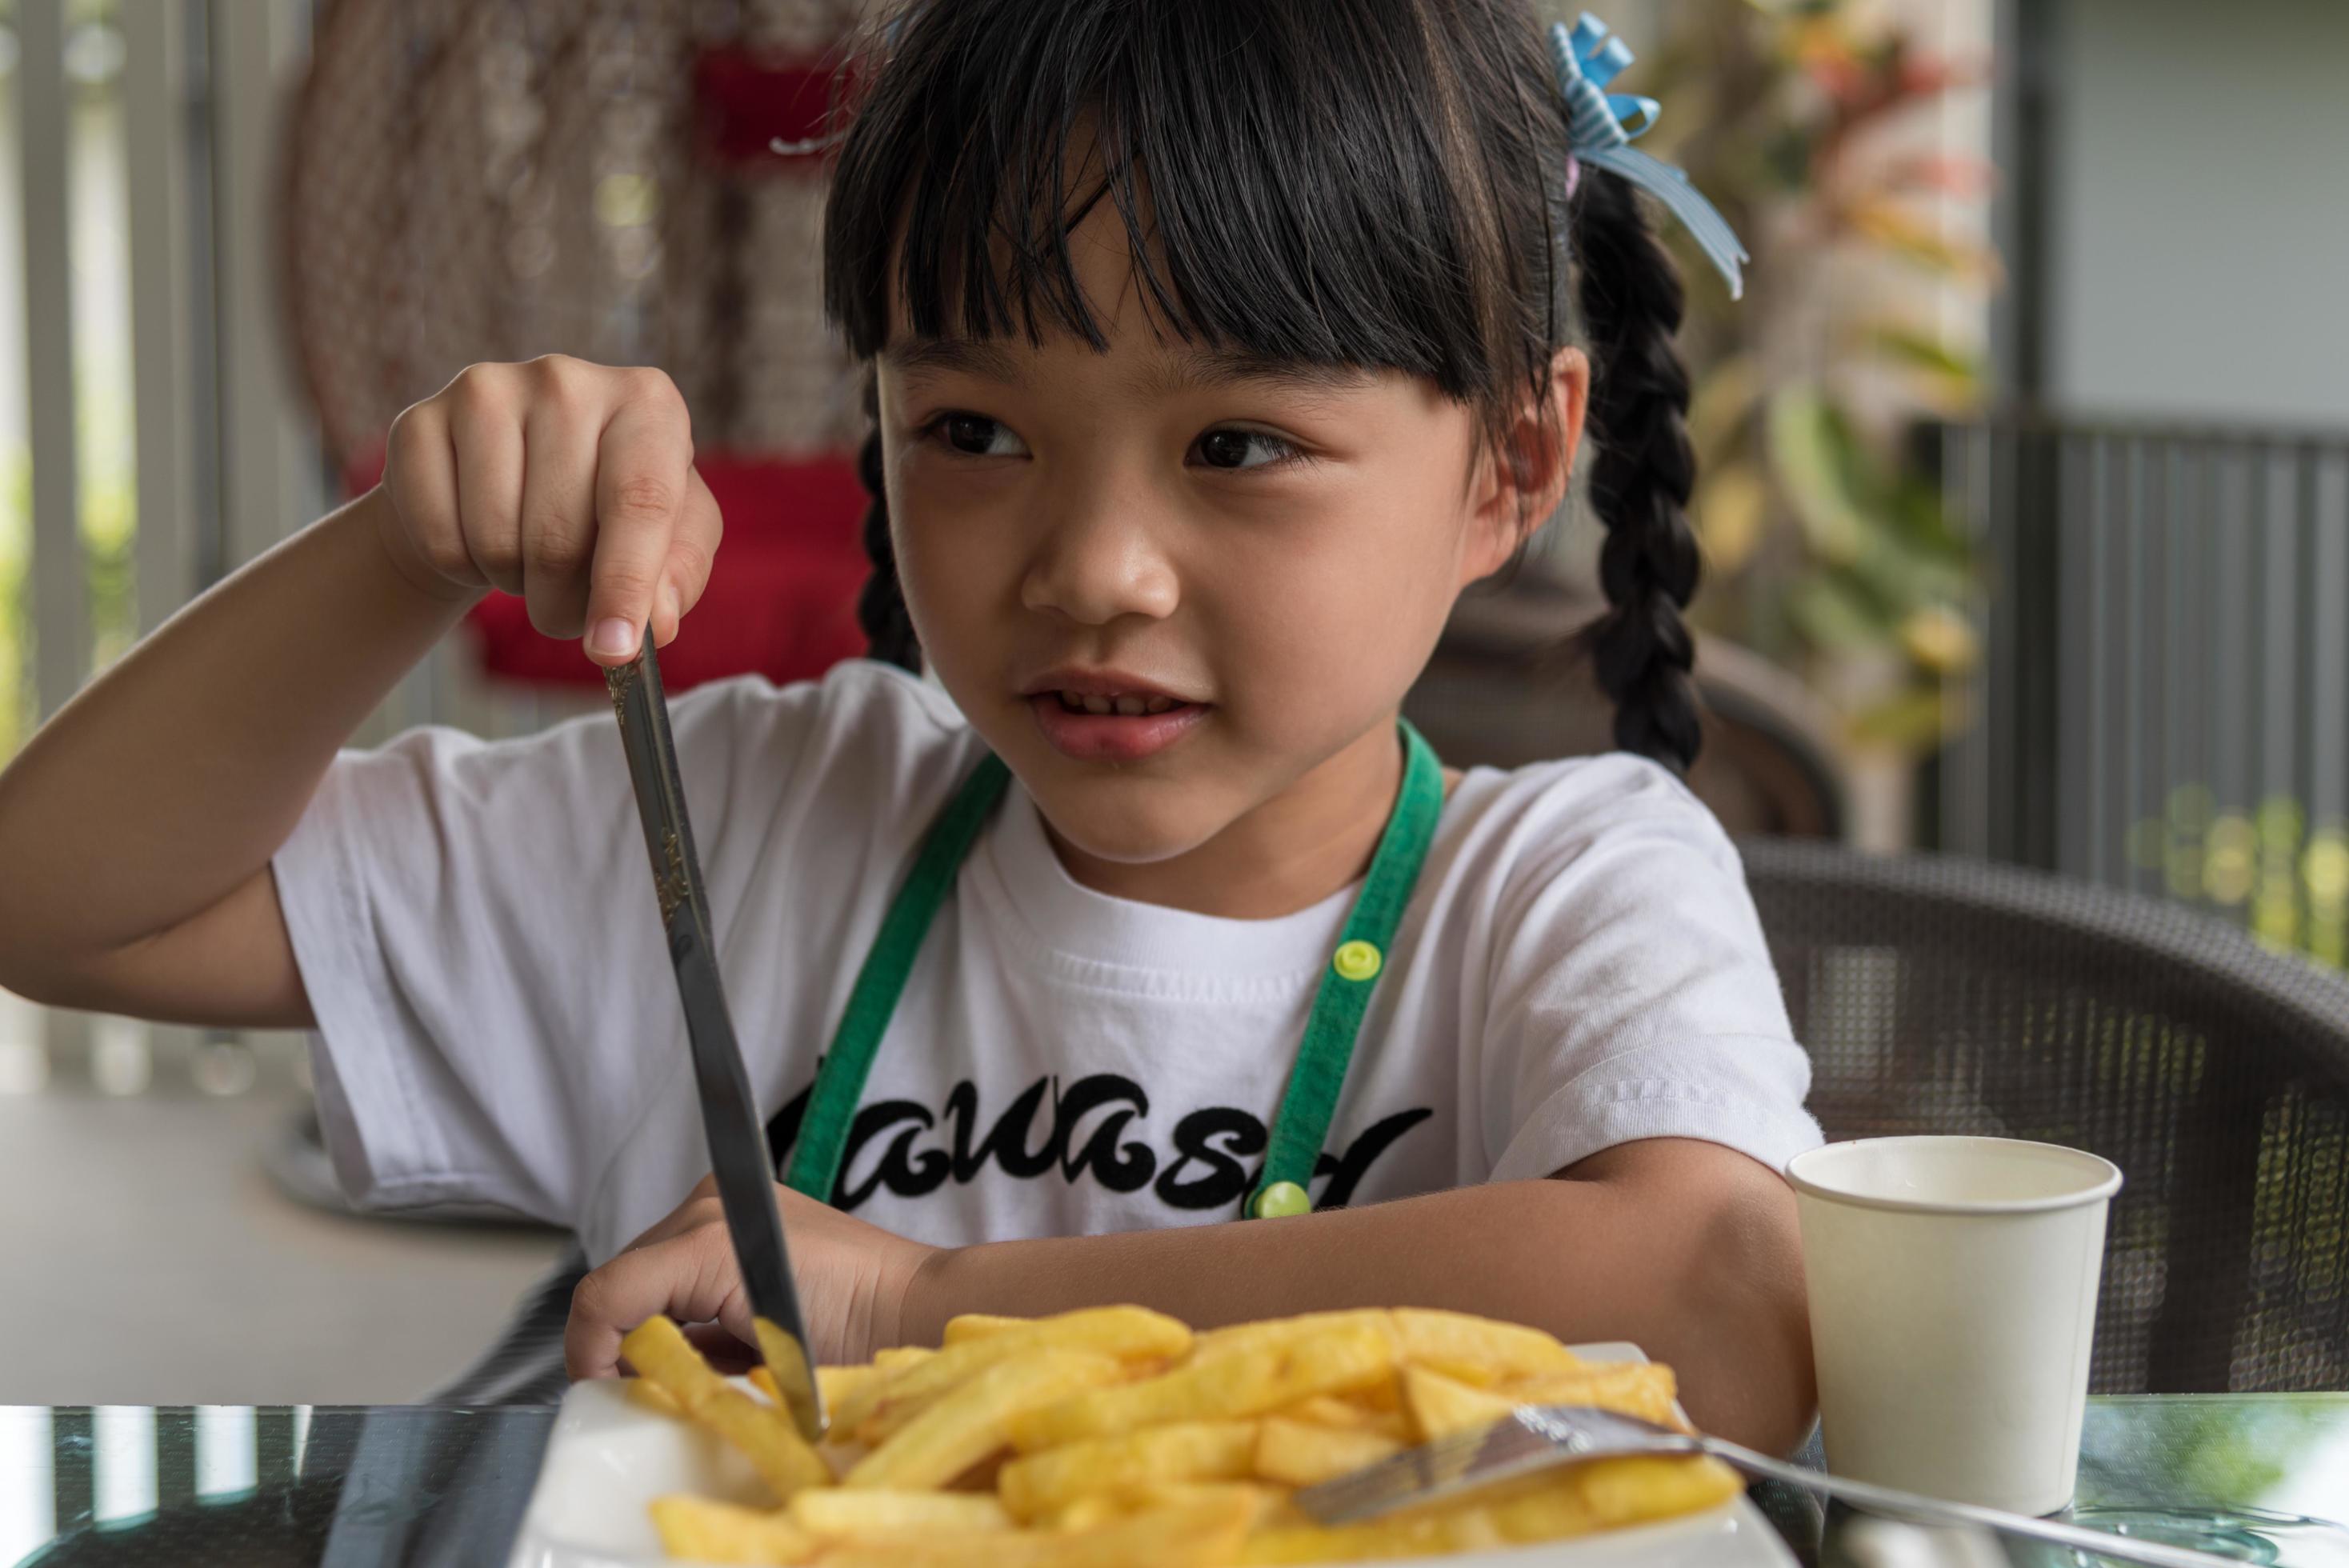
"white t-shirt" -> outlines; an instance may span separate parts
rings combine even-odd
[[[709,1168],[681,1017],[616,725],[599,716],[500,745],[430,728],[336,760],[275,866],[279,894],[319,1027],[315,1057],[327,1139],[344,1184],[365,1203],[492,1202],[575,1228],[598,1263],[672,1209]],[[1808,1080],[1733,849],[1713,817],[1665,770],[1622,754],[1466,774],[1457,784],[1371,999],[1312,1190],[1317,1204],[1361,1203],[1488,1181],[1543,1176],[1617,1143],[1661,1135],[1711,1140],[1777,1168],[1820,1136],[1802,1106]],[[1032,799],[1013,784],[926,938],[865,1088],[841,1168],[843,1209],[933,1244],[1207,1222],[1237,1216],[1354,889],[1278,920],[1237,921],[1105,897],[1073,882],[1052,851]],[[787,1150],[852,985],[919,837],[983,749],[945,695],[895,669],[862,660],[787,689],[745,677],[676,700],[673,725],[737,1032],[778,1153]]]

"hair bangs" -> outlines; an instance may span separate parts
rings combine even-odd
[[[1544,378],[1557,323],[1519,319],[1527,288],[1549,298],[1552,278],[1524,276],[1529,264],[1554,269],[1547,210],[1538,237],[1512,232],[1465,128],[1464,96],[1476,89],[1418,5],[1341,0],[913,0],[875,40],[883,60],[856,109],[834,176],[826,225],[826,305],[859,357],[879,354],[896,322],[916,337],[1071,335],[1102,347],[1104,326],[1080,285],[1069,242],[1074,226],[1105,201],[1119,214],[1143,303],[1163,333],[1273,360],[1402,372],[1426,378],[1452,398],[1486,406]]]

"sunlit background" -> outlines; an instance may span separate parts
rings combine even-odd
[[[1649,149],[1688,167],[1754,252],[1747,300],[1690,268],[1702,465],[1695,512],[1713,573],[1697,612],[1726,726],[1699,782],[1733,824],[2029,864],[2204,909],[2334,968],[2349,964],[2349,5],[2244,0],[1642,0],[1608,17],[1641,56],[1624,85],[1664,100]],[[843,651],[843,598],[853,592],[854,374],[815,310],[819,162],[764,151],[768,131],[822,127],[823,84],[751,64],[822,55],[851,0],[0,0],[0,754],[191,594],[364,484],[390,414],[472,360],[556,350],[661,364],[695,408],[697,434],[779,541],[730,529],[731,566],[747,597],[773,572],[805,615],[745,612],[740,665],[807,674]],[[295,1041],[168,1028],[34,1009],[0,993],[0,1402],[394,1399],[413,1397],[463,1361],[557,1239],[482,1216],[358,1220],[339,1212],[304,1127],[304,1066]],[[572,666],[492,613],[450,643],[370,722],[372,741],[418,721],[515,734],[593,703]],[[1516,603],[1588,604],[1588,524],[1569,514],[1514,591]],[[1439,737],[1448,756],[1497,760],[1550,744],[1503,692]],[[99,1411],[100,1440],[138,1446],[135,1411]],[[251,1466],[254,1439],[225,1425],[223,1467]]]

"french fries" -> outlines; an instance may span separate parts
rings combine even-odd
[[[1099,1523],[1075,1530],[994,1533],[973,1542],[951,1536],[895,1536],[845,1543],[820,1559],[825,1568],[966,1568],[974,1563],[1013,1568],[1208,1568],[1231,1562],[1257,1516],[1257,1502],[1238,1493],[1205,1493],[1114,1516]]]
[[[1016,1517],[1033,1519],[1092,1495],[1113,1500],[1155,1483],[1239,1479],[1251,1475],[1257,1438],[1257,1424],[1242,1420],[1201,1421],[1164,1424],[1122,1436],[1075,1442],[1011,1461],[1000,1472],[997,1485],[1004,1504]]]
[[[1123,1511],[1119,1498],[1105,1494],[1096,1493],[1076,1498],[1039,1522],[1056,1531],[1065,1532],[1092,1529],[1115,1518]]]
[[[1417,1439],[1424,1442],[1459,1430],[1488,1425],[1506,1414],[1510,1407],[1506,1398],[1457,1380],[1443,1373],[1421,1367],[1409,1367],[1402,1375],[1405,1407]]]
[[[706,1426],[743,1452],[779,1501],[786,1501],[804,1488],[830,1484],[833,1476],[828,1463],[806,1442],[787,1415],[777,1405],[757,1401],[718,1377],[670,1319],[655,1316],[623,1337],[622,1352],[643,1377],[657,1385],[696,1421]]]
[[[821,1366],[814,1369],[820,1394],[826,1410],[835,1409],[854,1393],[869,1386],[886,1374],[887,1369],[877,1363],[860,1366]],[[748,1375],[750,1381],[771,1401],[781,1404],[781,1397],[771,1372],[762,1365],[751,1368]]]
[[[1682,1425],[1675,1405],[1676,1385],[1670,1367],[1656,1364],[1620,1364],[1603,1367],[1584,1366],[1569,1372],[1509,1383],[1497,1387],[1479,1387],[1423,1366],[1409,1366],[1403,1376],[1404,1398],[1416,1441],[1424,1441],[1468,1428],[1489,1425],[1520,1405],[1584,1405],[1610,1409],[1667,1426]]]
[[[1399,1440],[1363,1429],[1344,1429],[1272,1416],[1258,1423],[1252,1459],[1254,1473],[1265,1480],[1299,1488],[1314,1485],[1392,1457],[1405,1446]]]
[[[757,1397],[717,1377],[675,1326],[656,1318],[627,1336],[622,1348],[647,1385],[632,1396],[641,1408],[707,1427],[746,1453],[780,1506],[768,1511],[683,1495],[657,1500],[653,1521],[670,1554],[712,1563],[912,1568],[1223,1568],[1228,1564],[1341,1563],[1497,1547],[1589,1533],[1714,1508],[1738,1494],[1737,1476],[1711,1460],[1671,1458],[1596,1460],[1496,1484],[1355,1526],[1319,1527],[1289,1501],[1291,1492],[1374,1463],[1426,1439],[1492,1422],[1520,1404],[1588,1404],[1680,1426],[1672,1376],[1663,1366],[1585,1363],[1537,1329],[1413,1307],[1330,1312],[1194,1334],[1174,1319],[1136,1307],[1106,1307],[1033,1320],[974,1315],[950,1321],[939,1348],[883,1352],[869,1365],[816,1369],[833,1424],[821,1449],[806,1445],[756,1372]]]
[[[1392,1372],[1395,1341],[1372,1325],[1336,1326],[1313,1336],[1273,1340],[1201,1357],[1154,1378],[1065,1399],[1016,1418],[1009,1427],[1013,1445],[1024,1454],[1087,1438],[1106,1436],[1172,1421],[1254,1415],[1319,1394],[1339,1393],[1367,1385]]]
[[[1526,1326],[1433,1309],[1397,1308],[1392,1313],[1400,1358],[1410,1364],[1430,1367],[1467,1382],[1492,1382],[1571,1371],[1584,1365],[1551,1336]]]
[[[1538,1404],[1592,1406],[1630,1415],[1660,1425],[1688,1429],[1678,1410],[1676,1380],[1670,1366],[1651,1363],[1586,1366],[1576,1371],[1505,1385],[1501,1389],[1512,1405]]]
[[[673,1557],[717,1564],[770,1564],[802,1562],[818,1542],[798,1528],[789,1516],[686,1495],[657,1498],[649,1507],[665,1551]]]
[[[800,1492],[787,1510],[792,1523],[814,1538],[837,1538],[910,1533],[999,1531],[1012,1528],[1013,1521],[1000,1501],[986,1494],[941,1491],[827,1489]]]
[[[1392,1336],[1394,1333],[1394,1316],[1390,1309],[1351,1309],[1299,1315],[1292,1317],[1234,1325],[1197,1336],[1195,1355],[1200,1358],[1346,1328],[1369,1327]]]
[[[930,1405],[898,1431],[894,1439],[873,1450],[843,1478],[843,1486],[920,1489],[944,1486],[1005,1446],[1009,1426],[1030,1411],[1082,1389],[1100,1387],[1116,1381],[1123,1368],[1114,1358],[1095,1352],[1037,1349],[1026,1355],[1003,1360]]]
[[[1401,1440],[1417,1440],[1415,1431],[1408,1417],[1391,1398],[1372,1404],[1365,1392],[1350,1398],[1318,1395],[1276,1412],[1279,1417],[1319,1426],[1374,1432]]]
[[[980,1314],[968,1314],[956,1316],[946,1325],[942,1337],[942,1345],[951,1346],[968,1339],[984,1337],[993,1334],[1024,1326],[1031,1323],[1031,1319]]]
[[[1128,1362],[1169,1358],[1187,1349],[1192,1337],[1188,1327],[1168,1317],[1135,1306],[1081,1310],[1031,1322],[893,1365],[877,1357],[875,1365],[888,1366],[887,1375],[851,1393],[833,1413],[833,1427],[869,1443],[880,1444],[935,1400],[992,1365],[1044,1345],[1063,1349],[1097,1351]]]

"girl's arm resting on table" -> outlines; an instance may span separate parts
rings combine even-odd
[[[964,1311],[1033,1316],[1109,1301],[1145,1304],[1200,1327],[1329,1308],[1406,1305],[1451,1308],[1540,1326],[1569,1343],[1628,1340],[1676,1369],[1691,1417],[1702,1429],[1771,1452],[1791,1451],[1809,1427],[1814,1401],[1810,1345],[1792,1192],[1773,1171],[1730,1149],[1693,1140],[1653,1140],[1614,1147],[1557,1178],[1490,1184],[1318,1215],[1097,1236],[993,1243],[931,1253],[905,1291],[899,1337],[935,1345],[947,1317]]]
[[[779,1187],[801,1298],[819,1361],[860,1361],[887,1345],[937,1343],[947,1319],[965,1311],[1033,1317],[1091,1305],[1136,1302],[1202,1327],[1332,1308],[1406,1305],[1450,1308],[1542,1327],[1570,1344],[1627,1340],[1675,1368],[1688,1411],[1702,1429],[1767,1451],[1790,1452],[1809,1427],[1814,1402],[1810,1344],[1792,1191],[1767,1168],[1721,1145],[1661,1138],[1615,1146],[1550,1179],[1494,1183],[1322,1214],[1102,1235],[931,1249]],[[686,1202],[584,1280],[575,1294],[564,1342],[574,1377],[613,1375],[623,1334],[658,1312],[689,1324],[716,1320],[748,1344],[749,1314],[714,1188],[706,1181]]]

